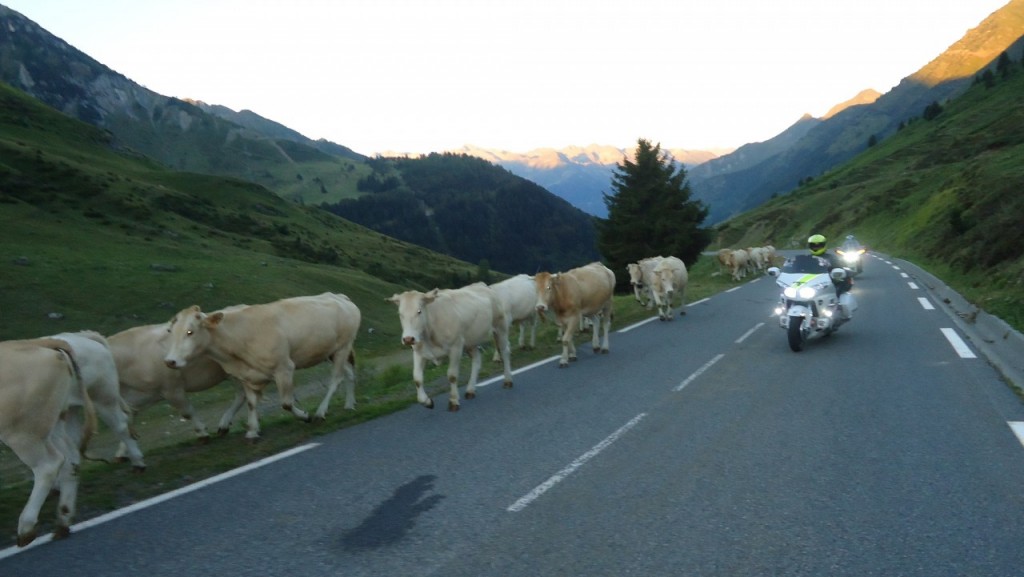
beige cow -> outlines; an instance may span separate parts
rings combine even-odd
[[[87,390],[99,419],[105,423],[119,440],[135,470],[141,472],[146,468],[141,450],[130,428],[131,408],[122,396],[119,384],[119,377],[116,363],[107,340],[95,331],[81,331],[73,333],[67,332],[47,337],[65,342],[70,346],[80,370],[80,376]]]
[[[170,369],[164,361],[170,338],[167,322],[133,327],[107,337],[118,371],[122,396],[136,413],[161,401],[166,401],[185,419],[190,421],[200,442],[206,442],[211,438],[206,426],[188,398],[188,394],[204,391],[225,381],[229,377],[221,365],[208,356],[197,357],[181,369]],[[245,403],[245,394],[241,384],[235,383],[236,393],[233,403],[224,413],[218,426],[218,435],[226,434],[236,413]]]
[[[582,316],[595,318],[592,333],[592,344],[595,352],[609,353],[609,338],[613,309],[613,297],[615,281],[614,273],[600,262],[594,262],[587,265],[558,273],[541,272],[535,275],[538,311],[543,314],[550,311],[561,328],[562,353],[559,365],[561,369],[577,358],[573,340]]]
[[[428,408],[433,408],[434,402],[425,391],[423,381],[424,361],[429,360],[438,363],[444,358],[448,359],[449,411],[460,410],[458,383],[461,356],[465,352],[471,356],[471,372],[465,392],[465,399],[475,399],[476,384],[482,361],[479,345],[492,341],[503,359],[504,388],[512,388],[508,328],[503,303],[495,291],[482,282],[456,289],[434,289],[425,293],[413,290],[394,295],[387,300],[397,305],[399,318],[402,328],[402,343],[413,350],[413,376],[418,402]]]
[[[654,269],[661,261],[663,257],[659,256],[656,256],[643,259],[637,262],[627,264],[627,270],[636,300],[643,306],[649,309],[653,306],[651,287],[654,281]]]
[[[536,344],[536,334],[538,319],[536,304],[535,284],[532,276],[525,274],[520,274],[490,285],[505,306],[506,321],[509,325],[509,332],[512,325],[519,325],[519,331],[518,346],[521,350],[526,348],[525,336],[527,325],[530,325],[530,333],[529,348],[533,349]],[[500,350],[495,349],[493,357],[494,362],[501,360]]]
[[[17,535],[17,546],[26,546],[35,539],[39,513],[50,491],[55,487],[60,492],[54,538],[67,537],[75,513],[78,487],[78,471],[85,445],[95,428],[95,417],[87,390],[78,372],[71,348],[65,341],[50,338],[0,342],[0,439],[32,470],[34,481],[29,498],[19,517]]]
[[[680,306],[684,307],[680,311],[680,315],[685,315],[685,292],[688,282],[688,272],[684,262],[677,257],[671,256],[662,259],[655,267],[652,275],[653,279],[651,287],[652,299],[658,308],[660,320],[673,320],[673,301],[676,295],[680,295]]]
[[[204,314],[197,305],[180,311],[170,322],[170,339],[164,361],[172,369],[185,369],[197,359],[207,357],[221,365],[225,372],[243,384],[249,412],[246,439],[259,438],[258,403],[266,384],[276,383],[282,408],[305,422],[313,419],[295,403],[293,371],[326,362],[331,362],[331,375],[326,393],[315,414],[316,419],[325,419],[330,400],[343,380],[346,386],[345,409],[354,409],[355,362],[353,348],[361,320],[360,310],[346,295],[324,293],[319,295],[288,298],[269,303],[230,309]]]

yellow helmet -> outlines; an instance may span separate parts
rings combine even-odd
[[[823,255],[826,250],[826,237],[820,234],[816,234],[809,237],[807,241],[809,250],[810,250],[812,255],[819,256]]]

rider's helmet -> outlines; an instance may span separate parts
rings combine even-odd
[[[826,250],[826,238],[820,234],[816,234],[809,237],[807,241],[809,249],[812,255],[819,256],[823,255]]]

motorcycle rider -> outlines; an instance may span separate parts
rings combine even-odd
[[[814,234],[809,237],[807,241],[809,250],[812,255],[823,259],[827,261],[829,270],[836,268],[845,268],[840,258],[836,255],[827,251],[826,245],[827,241],[826,237],[820,234]],[[847,270],[847,275],[845,279],[841,281],[832,280],[835,285],[838,296],[852,288],[853,282],[852,276]]]

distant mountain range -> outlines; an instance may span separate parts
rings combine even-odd
[[[944,102],[964,92],[978,73],[994,62],[1004,50],[1014,59],[1022,53],[1021,38],[1024,34],[1024,0],[1011,0],[933,60],[906,78],[884,95],[870,88],[833,107],[822,119],[805,115],[780,134],[764,142],[748,143],[728,153],[669,150],[677,161],[686,166],[694,198],[704,201],[710,208],[707,224],[716,224],[761,204],[772,197],[793,190],[803,181],[817,177],[866,149],[872,140],[877,141],[894,133],[901,124],[921,116],[928,104]],[[610,174],[629,150],[593,145],[585,148],[541,149],[522,154],[467,147],[460,150],[492,161],[547,188],[586,212],[603,217],[607,213],[601,196],[610,190]]]
[[[78,51],[14,11],[0,5],[0,79],[68,114],[111,131],[118,143],[176,169],[244,178],[260,184],[291,200],[304,203],[332,203],[361,195],[357,182],[371,174],[364,157],[337,143],[310,140],[297,132],[248,110],[237,112],[221,106],[167,97],[151,92]],[[665,148],[687,169],[694,197],[705,202],[711,210],[706,225],[719,223],[821,175],[899,129],[900,125],[920,116],[929,104],[941,103],[963,92],[982,69],[992,64],[1003,51],[1019,56],[1024,28],[1024,0],[1012,0],[968,32],[961,40],[884,95],[868,90],[835,107],[821,119],[805,115],[780,134],[763,142],[745,144],[732,151],[694,151]],[[539,185],[587,213],[603,217],[606,213],[602,195],[609,192],[612,171],[631,150],[597,145],[560,149],[537,149],[523,154],[468,147],[453,151],[483,158]]]

